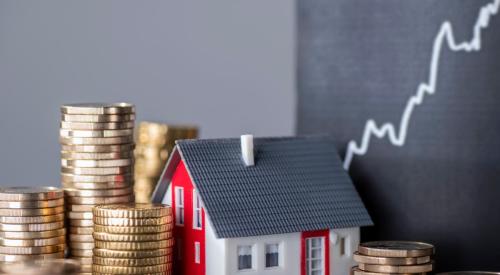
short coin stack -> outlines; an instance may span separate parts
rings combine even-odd
[[[64,257],[65,244],[64,209],[64,194],[62,190],[54,187],[13,187],[9,188],[0,188],[0,262],[14,262],[32,260],[56,259]]]
[[[138,127],[135,154],[136,159],[135,166],[135,196],[136,202],[147,203],[151,202],[151,195],[154,190],[171,151],[175,144],[175,140],[182,139],[190,139],[197,138],[198,134],[198,127],[190,126],[169,125],[150,122],[141,122]]]
[[[107,104],[92,103],[88,104],[70,104],[61,106],[62,118],[60,133],[62,176],[62,181],[66,196],[67,216],[69,220],[69,250],[71,258],[81,261],[82,272],[91,272],[92,256],[92,250],[94,246],[93,234],[92,207],[97,204],[128,203],[134,201],[133,188],[133,170],[134,158],[133,154],[134,144],[133,136],[135,115],[135,109],[133,105],[125,103]]]
[[[434,253],[434,246],[430,244],[418,242],[396,241],[377,241],[360,244],[358,251],[354,255],[354,259],[359,265],[353,268],[352,275],[371,275],[394,274],[425,274],[433,270],[433,266],[432,257]]]
[[[172,211],[169,206],[158,204],[134,204],[118,205],[100,205],[93,208],[94,220],[94,233],[95,244],[92,269],[94,274],[155,274],[172,275],[173,226],[172,221]]]

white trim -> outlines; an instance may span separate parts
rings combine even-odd
[[[175,222],[177,226],[184,226],[185,220],[185,201],[184,188],[182,187],[178,187],[178,186],[174,188],[175,204],[175,214],[176,220]]]
[[[202,230],[203,227],[202,210],[201,200],[199,196],[197,191],[193,188],[193,229],[200,230]],[[196,226],[198,225],[198,222],[200,226]]]
[[[200,242],[194,242],[194,250],[195,254],[194,252],[195,257],[194,260],[195,264],[199,264],[201,263],[201,259],[200,254],[201,253]]]

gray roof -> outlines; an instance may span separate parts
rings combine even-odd
[[[240,143],[240,139],[184,140],[178,141],[161,181],[155,193],[155,202],[165,195],[166,187],[178,162],[183,159],[198,192],[218,238],[230,238],[289,233],[316,230],[365,226],[372,225],[372,221],[352,182],[344,169],[332,139],[324,137],[292,137],[288,138],[254,138],[255,166],[246,167],[242,161]]]

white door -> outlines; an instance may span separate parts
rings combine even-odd
[[[325,237],[312,237],[312,238],[306,238],[306,275],[325,275]]]

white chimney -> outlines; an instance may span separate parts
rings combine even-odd
[[[253,135],[241,135],[241,145],[242,157],[244,162],[246,166],[254,166],[254,160]]]

